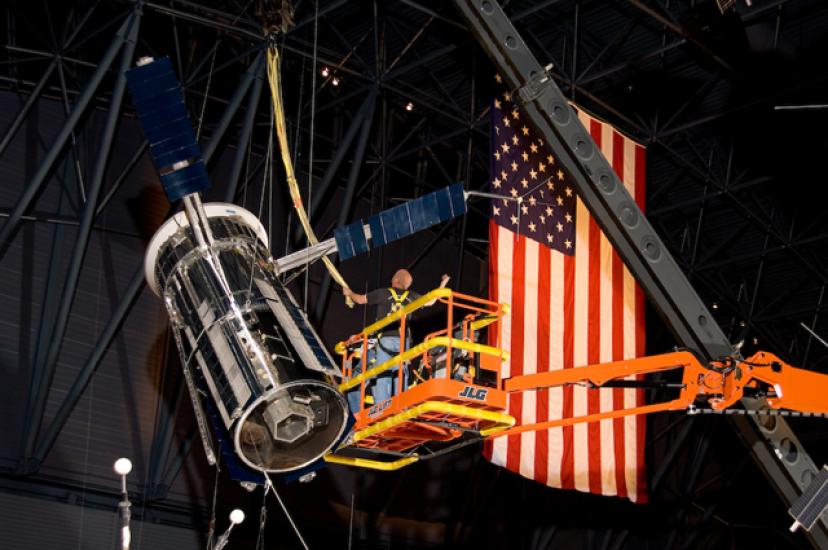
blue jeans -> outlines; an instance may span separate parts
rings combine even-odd
[[[366,381],[366,393],[368,388],[372,388],[374,403],[378,404],[391,398],[396,387],[399,364],[371,380]],[[400,353],[400,336],[383,335],[376,346],[368,351],[369,368],[380,365]],[[360,385],[356,387],[348,393],[347,397],[351,411],[355,413],[359,411],[360,391]],[[353,369],[353,376],[359,375],[362,371],[362,361]],[[404,387],[408,386],[408,372],[404,369]],[[407,341],[406,348],[411,344]]]

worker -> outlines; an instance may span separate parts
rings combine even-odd
[[[413,277],[407,269],[399,269],[393,275],[390,288],[377,289],[365,294],[354,293],[350,288],[343,288],[344,295],[358,304],[375,306],[375,320],[377,321],[399,310],[420,297],[417,292],[409,290],[413,282]],[[369,352],[368,358],[369,364],[379,365],[400,353],[399,323],[394,323],[384,328],[377,336],[376,345]],[[373,388],[374,402],[378,404],[392,397],[399,366],[396,366],[376,378]],[[347,395],[352,412],[359,412],[359,386]],[[445,288],[451,278],[445,273],[441,279],[439,288]],[[410,337],[407,330],[403,351],[410,347]],[[354,369],[353,376],[359,375],[362,363]],[[423,304],[427,306],[435,305],[436,299]],[[404,387],[407,386],[407,371],[404,371]]]

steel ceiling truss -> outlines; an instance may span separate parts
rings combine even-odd
[[[665,114],[615,108],[619,87],[641,66],[651,65],[667,71],[694,65],[694,54],[708,55],[673,28],[683,4],[674,2],[612,2],[609,9],[624,20],[609,33],[596,33],[599,4],[574,0],[533,3],[512,1],[511,10],[535,49],[557,64],[552,74],[568,95],[599,112],[650,145],[650,159],[672,163],[680,177],[650,174],[650,218],[685,271],[689,273],[708,303],[718,302],[731,321],[732,334],[746,333],[788,348],[790,361],[824,355],[808,335],[779,330],[778,319],[801,319],[817,330],[825,326],[825,268],[813,260],[813,245],[826,237],[822,226],[783,219],[762,203],[748,213],[738,205],[768,182],[766,174],[751,174],[749,160],[733,153],[732,143],[699,140],[708,124],[734,113],[726,107],[711,114],[700,107],[729,84],[727,69],[715,62],[684,101]],[[353,201],[371,201],[375,210],[391,205],[392,196],[416,195],[460,178],[477,187],[485,184],[488,171],[487,112],[483,71],[459,55],[474,40],[452,10],[441,4],[403,0],[385,8],[383,3],[358,7],[343,1],[320,3],[320,29],[331,30],[319,47],[320,61],[337,70],[347,83],[334,93],[325,81],[317,97],[317,121],[322,114],[336,125],[334,133],[316,130],[317,147],[331,147],[330,155],[318,154],[312,172],[315,188],[313,212],[340,186],[353,189]],[[268,111],[260,100],[262,79],[254,63],[262,42],[252,8],[241,14],[188,1],[143,2],[143,18],[167,25],[172,51],[153,52],[172,55],[192,104],[200,106],[216,52],[213,74],[240,84],[210,95],[203,130],[206,157],[225,142],[236,145],[224,199],[237,199],[260,188],[265,154],[262,138],[269,124]],[[69,110],[64,139],[47,171],[61,166],[68,194],[62,212],[33,212],[35,199],[4,210],[3,238],[31,221],[79,225],[95,171],[83,170],[74,145],[85,130],[82,116],[70,125],[72,113],[109,105],[114,70],[102,70],[103,85],[93,88],[97,58],[82,48],[87,42],[114,33],[134,12],[134,1],[94,3],[70,17],[61,36],[37,45],[19,40],[20,31],[6,33],[6,69],[0,69],[0,83],[26,97],[0,141],[1,156],[42,97],[60,100]],[[693,419],[676,420],[681,430],[651,434],[650,445],[667,444],[666,457],[651,479],[652,493],[680,494],[685,505],[676,511],[674,530],[693,530],[688,514],[701,510],[705,521],[724,515],[699,498],[725,489],[701,473],[684,488],[670,480],[691,444],[698,458],[709,457],[709,433]],[[35,472],[121,329],[143,287],[143,274],[138,266],[51,424],[39,433],[33,449],[21,457],[20,471]],[[159,412],[149,459],[153,472],[143,491],[162,500],[184,463],[192,438],[173,444],[174,408]],[[760,291],[768,266],[790,259],[798,265],[803,282],[821,290],[812,306],[786,310]],[[465,221],[441,228],[414,264],[424,259],[433,245],[445,238],[478,257],[485,257],[486,217],[478,208]],[[307,71],[313,65],[312,5],[305,2],[297,24],[284,39],[285,59]],[[349,146],[365,128],[361,105],[374,89],[379,95],[360,175],[347,179],[342,168]],[[92,221],[105,211],[146,150],[143,143],[117,175],[99,190]],[[42,341],[47,341],[65,295],[56,293],[44,301]],[[748,228],[760,247],[722,258],[711,253],[719,243],[740,244]],[[627,532],[610,530],[600,536],[590,535],[594,548],[620,547],[635,537]],[[306,94],[297,118],[289,122],[299,144],[307,143],[310,96]],[[716,212],[728,212],[739,221],[725,237],[707,227]],[[781,3],[754,16],[775,21],[777,38],[786,21]],[[219,43],[205,47],[182,32],[187,26]],[[614,46],[640,38],[651,47],[624,53]],[[473,525],[482,505],[468,502],[461,518]],[[435,64],[449,59],[460,77],[452,80]],[[698,190],[682,202],[671,200],[674,187]],[[552,541],[558,531],[555,523],[537,533],[538,540]],[[42,371],[33,396],[48,390],[49,372]],[[152,51],[154,41],[139,33],[139,50]],[[93,20],[98,24],[94,33],[79,32]],[[413,116],[401,107],[410,100],[416,106]],[[55,267],[48,276],[57,282],[64,275]],[[309,168],[301,156],[298,165],[307,179]],[[382,254],[372,259],[379,279]],[[14,14],[7,8],[8,29],[14,29]],[[348,23],[348,17],[365,21],[361,28]],[[231,126],[238,127],[236,138],[226,137]],[[110,231],[93,223],[87,231]],[[246,97],[245,115],[235,114]],[[458,260],[456,280],[462,277],[462,261]],[[821,269],[822,279],[817,279],[812,269]]]

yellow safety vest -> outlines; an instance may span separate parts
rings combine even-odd
[[[404,302],[407,297],[409,293],[407,290],[398,295],[394,288],[388,288],[389,291],[394,302],[389,312],[389,315],[394,312],[398,311],[404,307]],[[382,339],[384,333],[380,332],[376,334],[378,341]]]
[[[388,288],[395,303],[392,306],[390,311],[394,312],[398,311],[404,307],[404,302],[410,291],[405,291],[399,296],[393,288]]]

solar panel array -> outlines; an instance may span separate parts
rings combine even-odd
[[[340,260],[348,259],[368,251],[369,247],[376,248],[455,217],[466,213],[466,205],[462,183],[458,183],[420,197],[374,215],[365,220],[361,220],[337,229],[334,233]],[[370,228],[371,242],[369,246],[364,228],[366,222]]]
[[[828,466],[824,466],[804,492],[794,503],[789,510],[790,515],[807,530],[810,530],[816,521],[828,507]]]
[[[133,98],[133,102],[149,145],[153,159],[169,201],[173,202],[185,196],[208,188],[210,184],[200,150],[186,108],[180,83],[175,75],[169,58],[165,57],[127,71],[126,76]]]

